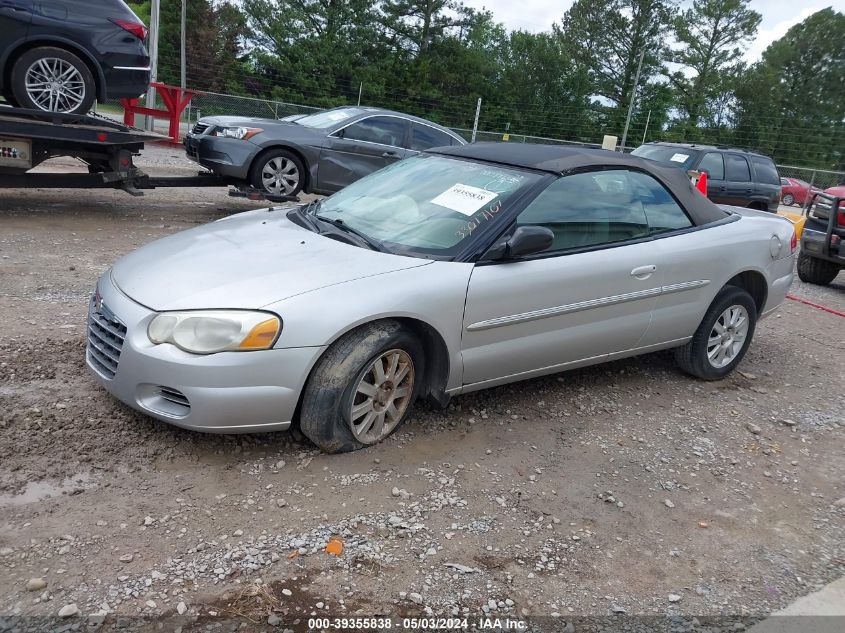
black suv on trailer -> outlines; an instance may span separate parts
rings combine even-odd
[[[714,203],[753,208],[776,213],[780,201],[781,185],[776,167],[770,157],[747,150],[718,146],[661,142],[643,144],[633,151],[634,155],[690,170],[706,172],[708,197]]]
[[[0,91],[9,103],[25,108],[71,113],[87,113],[96,99],[137,97],[147,90],[150,79],[150,60],[145,44],[147,29],[131,9],[121,0],[0,0]]]

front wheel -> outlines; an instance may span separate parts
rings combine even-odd
[[[332,453],[353,451],[381,441],[393,433],[404,423],[421,388],[424,375],[424,355],[419,340],[398,322],[387,320],[366,325],[347,334],[334,343],[318,362],[305,388],[300,414],[300,428],[305,435],[325,452]]]
[[[59,113],[85,114],[91,109],[96,96],[94,79],[90,69],[78,56],[66,50],[53,47],[39,47],[27,51],[19,57],[12,68],[11,77],[11,89],[13,98],[21,107]]]
[[[791,206],[794,204],[795,200],[793,195],[791,194],[788,194],[784,195],[782,200],[783,204],[787,206]]]
[[[257,157],[250,171],[250,181],[253,186],[265,193],[277,196],[296,196],[303,188],[305,180],[305,171],[304,166],[298,157],[287,150],[279,149],[272,150]]]
[[[798,275],[801,281],[818,285],[827,285],[835,279],[841,269],[837,264],[809,256],[803,252],[800,252],[798,257],[797,266]]]
[[[726,286],[718,293],[690,341],[675,351],[676,361],[682,370],[692,375],[705,380],[718,380],[730,373],[742,360],[750,344],[756,327],[757,311],[753,298],[744,289],[733,286]]]

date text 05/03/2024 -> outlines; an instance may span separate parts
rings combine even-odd
[[[308,620],[308,630],[387,630],[392,629],[403,630],[480,630],[523,631],[527,629],[527,622],[517,619],[484,617],[476,619],[464,618],[411,617],[407,618],[392,618],[388,616],[369,618],[312,618]]]

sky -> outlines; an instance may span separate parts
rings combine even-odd
[[[813,13],[829,6],[840,12],[845,12],[845,0],[751,0],[749,6],[763,16],[755,41],[749,43],[745,56],[750,63],[759,60],[762,53],[768,45],[785,34],[790,27],[800,22]],[[549,30],[553,22],[559,22],[565,12],[572,4],[572,0],[463,0],[466,5],[476,8],[485,8],[493,12],[495,19],[510,29],[520,29],[536,32]],[[688,6],[692,3],[688,0],[682,0],[682,6]]]

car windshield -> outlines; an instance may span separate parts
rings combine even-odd
[[[682,147],[676,147],[660,145],[642,145],[631,152],[633,155],[663,163],[677,166],[688,170],[698,155],[698,151]]]
[[[321,129],[328,128],[347,120],[365,112],[357,108],[340,108],[317,113],[306,116],[295,120],[295,123],[308,127]]]
[[[540,180],[542,174],[433,155],[423,155],[398,162],[354,183],[323,201],[314,211],[318,217],[331,221],[341,220],[348,227],[386,245],[391,251],[411,255],[451,256],[456,253],[470,236],[490,225],[502,212],[516,195]]]

